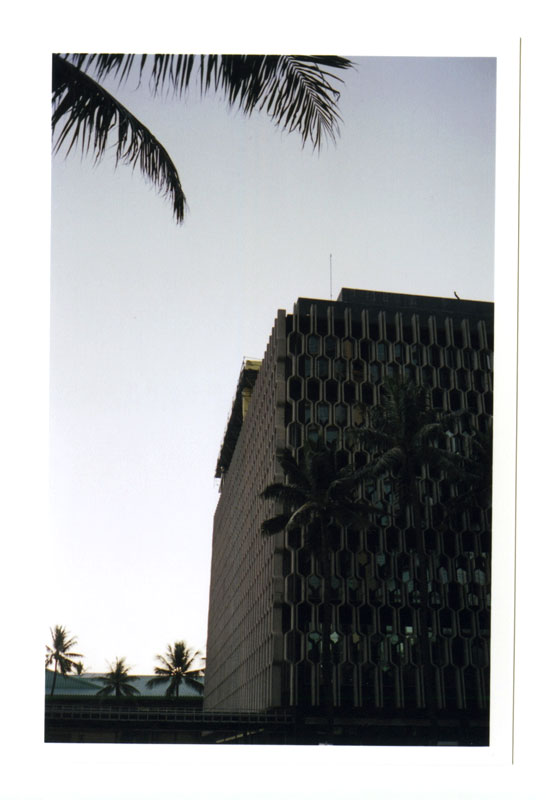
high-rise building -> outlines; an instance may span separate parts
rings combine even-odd
[[[348,446],[346,432],[363,423],[363,409],[379,404],[381,387],[387,376],[399,376],[427,388],[431,406],[440,413],[458,412],[442,446],[462,454],[473,433],[491,430],[492,408],[493,305],[485,302],[344,289],[336,300],[298,299],[291,314],[279,310],[263,361],[244,361],[217,466],[220,495],[214,523],[204,709],[260,710],[282,708],[312,711],[320,707],[321,576],[299,529],[268,536],[260,534],[261,521],[276,514],[275,503],[259,497],[266,485],[284,478],[276,457],[279,448],[290,447],[296,456],[306,440],[321,435],[347,462],[362,466],[369,457],[365,450]],[[418,634],[420,597],[414,585],[417,569],[416,534],[410,520],[386,516],[364,531],[340,527],[333,532],[336,546],[332,559],[334,684],[335,710],[367,720],[420,723],[426,717],[424,671],[412,648]],[[427,618],[433,703],[440,721],[481,725],[483,743],[488,719],[489,671],[491,509],[474,498],[448,519],[445,511],[457,488],[444,475],[427,466],[419,482],[424,515],[428,583]],[[393,481],[382,479],[362,484],[361,495],[387,508]]]

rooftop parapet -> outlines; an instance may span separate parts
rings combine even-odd
[[[220,478],[227,472],[237,443],[242,424],[246,414],[256,379],[262,362],[256,359],[245,359],[241,368],[237,387],[223,441],[217,463],[215,477]]]

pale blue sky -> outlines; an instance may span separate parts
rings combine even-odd
[[[65,580],[47,599],[51,624],[65,624],[77,637],[90,669],[99,670],[119,654],[140,673],[153,670],[155,654],[180,637],[202,650],[205,646],[212,519],[218,495],[213,474],[242,359],[262,356],[278,308],[290,309],[298,296],[329,297],[329,257],[332,253],[334,298],[342,286],[380,290],[493,300],[495,92],[494,59],[357,58],[355,70],[344,73],[340,105],[343,122],[337,143],[316,154],[293,134],[283,134],[263,115],[244,118],[215,97],[152,102],[145,90],[128,85],[116,93],[165,145],[178,168],[190,207],[185,223],[176,227],[168,204],[134,172],[74,156],[53,159],[51,325],[51,414],[52,558]]]

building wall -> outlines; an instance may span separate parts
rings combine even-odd
[[[267,484],[280,477],[276,463],[276,448],[284,445],[285,359],[285,314],[279,312],[252,394],[229,467],[222,477],[221,492],[214,520],[207,650],[207,670],[204,699],[204,709],[261,709],[280,705],[280,673],[278,663],[281,657],[282,638],[278,605],[282,597],[281,558],[276,538],[262,536],[259,531],[264,511],[272,506],[258,497]]]
[[[319,434],[336,446],[347,463],[364,464],[369,454],[347,446],[345,429],[362,423],[362,408],[378,404],[380,388],[387,375],[402,374],[429,388],[432,405],[440,412],[465,412],[450,438],[451,449],[465,448],[465,430],[488,430],[492,412],[493,307],[486,303],[342,289],[341,302],[299,299],[291,316],[280,315],[254,389],[233,459],[223,483],[214,531],[205,706],[260,709],[278,705],[308,707],[320,705],[320,577],[312,556],[303,547],[303,531],[290,531],[269,539],[259,534],[260,521],[274,513],[257,495],[275,477],[275,449],[287,443],[297,454],[306,438]],[[335,552],[334,673],[336,704],[381,715],[420,710],[424,703],[423,671],[415,655],[418,614],[413,582],[417,567],[415,534],[408,521],[386,519],[368,532],[338,529]],[[447,712],[484,711],[489,703],[490,509],[474,505],[446,526],[442,511],[453,489],[443,478],[428,471],[421,481],[421,496],[427,510],[428,612],[434,704]],[[361,489],[373,502],[387,502],[393,481],[383,480]]]

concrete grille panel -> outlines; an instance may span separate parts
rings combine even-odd
[[[345,463],[365,464],[370,454],[349,444],[346,429],[363,423],[362,408],[377,405],[386,376],[404,376],[427,388],[433,408],[460,416],[443,444],[454,452],[466,453],[469,431],[488,431],[492,413],[493,309],[488,303],[348,290],[343,290],[337,302],[299,299],[291,316],[279,311],[228,469],[224,472],[214,529],[204,707],[258,710],[275,707],[313,707],[321,704],[320,634],[322,618],[320,572],[312,554],[305,549],[303,531],[287,531],[268,538],[259,533],[260,524],[277,510],[258,496],[267,484],[282,477],[276,461],[276,449],[288,445],[296,454],[306,439],[320,434],[338,450]],[[428,467],[420,479],[420,496],[425,513],[428,596],[420,599],[415,583],[420,557],[409,515],[388,516],[387,509],[394,488],[393,479],[369,480],[361,486],[361,495],[385,507],[385,517],[368,532],[345,528],[331,530],[335,543],[331,583],[334,594],[333,650],[336,705],[381,715],[416,710],[424,706],[423,666],[418,655],[419,606],[425,601],[435,706],[446,711],[486,711],[489,700],[489,648],[491,509],[474,502],[446,525],[444,510],[456,487]]]

